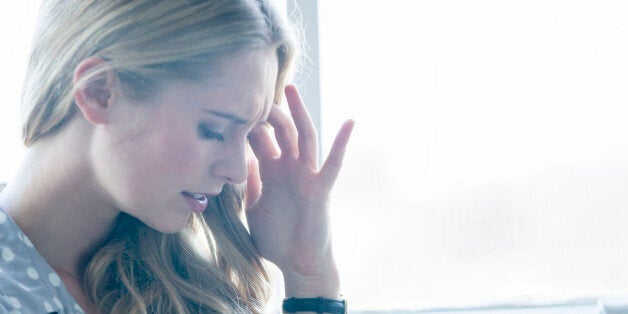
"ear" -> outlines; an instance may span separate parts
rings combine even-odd
[[[94,124],[106,124],[108,121],[108,117],[110,110],[113,92],[113,88],[116,83],[115,76],[112,70],[108,69],[102,72],[102,67],[106,67],[106,62],[100,58],[96,57],[90,57],[80,62],[75,69],[73,77],[74,91],[74,99],[83,116],[90,122]],[[93,76],[94,70],[101,70],[99,74]]]

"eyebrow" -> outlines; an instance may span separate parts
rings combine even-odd
[[[238,124],[247,124],[250,122],[247,120],[232,114],[220,111],[213,110],[209,109],[203,109],[204,112],[214,115],[218,117],[230,120]],[[263,125],[267,122],[267,121],[263,121],[258,124]]]
[[[247,124],[247,120],[232,114],[224,112],[213,110],[207,109],[203,109],[203,111],[216,116],[219,117],[230,120],[238,124]]]

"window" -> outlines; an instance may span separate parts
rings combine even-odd
[[[486,0],[475,1],[349,0],[341,1],[319,1],[322,125],[324,146],[328,148],[342,119],[355,118],[356,128],[333,198],[336,255],[340,264],[345,292],[355,309],[411,309],[516,303],[554,302],[628,292],[628,167],[628,3],[621,1],[508,1]]]
[[[26,67],[29,49],[34,28],[37,11],[40,1],[36,0],[27,1],[9,1],[0,3],[0,37],[4,41],[0,53],[0,93],[1,97],[0,116],[0,143],[2,150],[0,157],[0,182],[7,182],[13,174],[21,160],[24,153],[24,149],[20,139],[19,105],[22,85]]]

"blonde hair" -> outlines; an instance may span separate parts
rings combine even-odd
[[[74,87],[95,80],[106,71],[114,71],[128,97],[150,97],[165,81],[181,79],[195,80],[235,55],[257,50],[275,52],[279,65],[275,98],[279,100],[295,56],[298,52],[294,31],[283,14],[264,0],[44,0],[35,37],[22,99],[24,111],[23,138],[25,145],[29,146],[42,137],[51,136],[76,114],[76,106],[73,99]],[[241,187],[226,186],[221,194],[211,200],[204,214],[194,214],[185,228],[176,234],[163,234],[150,228],[135,218],[121,213],[110,237],[85,263],[84,290],[102,313],[126,313],[261,312],[268,297],[268,275],[241,219],[243,191]],[[75,85],[72,81],[74,69],[83,60],[94,55],[105,61],[103,67],[96,69]]]

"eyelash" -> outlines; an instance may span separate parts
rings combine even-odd
[[[222,134],[217,133],[213,131],[206,126],[201,124],[198,128],[198,133],[200,137],[209,140],[215,140],[219,142],[223,142],[224,138]]]

